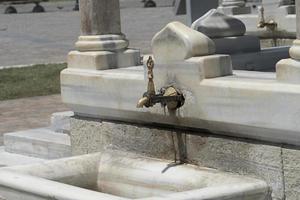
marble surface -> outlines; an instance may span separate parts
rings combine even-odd
[[[45,159],[54,159],[71,156],[71,150],[70,137],[66,134],[59,134],[48,129],[44,128],[34,129],[23,131],[16,132],[12,133],[8,133],[4,135],[4,141],[5,151],[9,153],[13,153],[28,156]]]
[[[140,63],[141,58],[140,51],[135,49],[127,49],[123,51],[114,52],[110,51],[89,51],[85,52],[77,51],[73,51],[69,52],[68,57],[68,67],[71,68],[75,68],[90,69],[99,70],[112,69],[140,65],[141,61]]]
[[[289,47],[285,46],[286,47],[276,47],[261,49],[261,51],[247,52],[241,53],[231,54],[232,63],[233,65],[233,69],[238,70],[259,71],[275,71],[277,62],[278,62],[283,59],[285,59],[289,57]]]
[[[84,36],[80,36],[77,42],[75,43],[76,49],[83,52],[88,51],[118,51],[126,49],[129,45],[129,41],[125,38],[125,35],[108,34],[106,35],[102,35]]]
[[[240,7],[245,6],[246,2],[245,0],[222,0],[222,4],[221,5],[225,7],[226,6],[236,6]]]
[[[269,196],[269,187],[265,182],[258,179],[221,172],[213,169],[196,167],[191,165],[179,165],[168,169],[169,160],[160,160],[142,156],[126,152],[112,151],[107,151],[96,154],[87,155],[52,161],[32,165],[0,169],[0,191],[2,196],[9,199],[13,197],[28,200],[33,198],[39,200],[46,199],[50,196],[58,200],[67,199],[81,200],[112,199],[138,199],[142,200],[151,199],[171,199],[188,200],[196,197],[200,200],[205,199],[218,200],[222,199],[239,200],[268,200]],[[88,190],[81,187],[92,188],[96,191]],[[24,184],[29,182],[32,184]],[[98,190],[102,192],[96,192]]]
[[[228,16],[222,13],[215,9],[211,9],[211,10],[201,17],[194,22],[191,27],[195,30],[196,30],[206,35],[211,38],[218,38],[227,37],[238,36],[242,36],[244,35],[246,31],[246,27],[242,21],[231,16]]]
[[[272,189],[272,197],[279,200],[283,200],[285,195],[285,185],[294,183],[284,182],[282,160],[283,158],[281,146],[260,142],[253,140],[219,136],[208,133],[203,130],[188,130],[178,129],[160,126],[136,124],[80,117],[71,118],[71,127],[72,149],[75,155],[80,155],[89,153],[100,152],[106,149],[113,149],[125,152],[133,152],[142,155],[162,159],[171,160],[180,159],[177,134],[180,133],[184,139],[184,145],[186,148],[186,162],[195,164],[196,166],[208,167],[220,170],[258,178],[264,180]],[[295,171],[293,180],[298,180],[300,176],[297,172],[299,168],[294,165]],[[286,160],[292,162],[294,158]],[[293,186],[294,190],[297,187]]]
[[[261,51],[260,40],[258,37],[249,35],[246,35],[242,36],[227,37],[217,38],[213,38],[216,48],[216,53],[219,54],[231,54],[229,55],[236,54],[241,54],[251,52],[255,52],[259,53]]]
[[[80,0],[80,11],[81,31],[81,35],[85,36],[88,35],[95,35],[116,34],[120,34],[121,32],[120,6],[119,0]]]
[[[183,24],[179,22],[172,22],[167,24],[164,28],[155,35],[152,40],[152,50],[154,58],[157,63],[164,63],[176,61],[181,61],[192,57],[199,56],[209,55],[215,53],[215,46],[212,40],[205,35],[190,28]]]
[[[57,112],[52,114],[51,117],[51,122],[50,129],[55,132],[57,133],[61,133],[68,134],[70,130],[70,119],[73,115],[74,117],[74,112],[70,111],[67,111],[63,112]]]
[[[132,121],[146,123],[154,123],[195,128],[205,128],[219,134],[224,134],[282,143],[287,143],[296,145],[300,145],[300,126],[297,120],[299,113],[300,85],[296,84],[289,84],[278,82],[275,77],[275,73],[253,72],[243,72],[233,71],[233,75],[222,77],[204,79],[192,85],[189,84],[193,77],[184,78],[184,73],[179,73],[174,77],[176,81],[181,79],[180,84],[184,89],[183,92],[186,98],[184,106],[173,115],[158,105],[150,109],[137,109],[136,104],[146,90],[146,82],[144,79],[144,71],[142,66],[138,67],[126,68],[114,70],[95,71],[89,70],[71,69],[67,69],[62,72],[62,96],[63,100],[75,113],[85,116],[92,116],[97,118],[116,119],[124,121]],[[201,76],[201,71],[194,73],[194,78]],[[274,77],[269,77],[270,73]]]
[[[284,59],[280,61],[279,61],[276,66],[277,76],[277,80],[283,83],[298,84],[300,84],[300,62],[299,60],[289,59]]]

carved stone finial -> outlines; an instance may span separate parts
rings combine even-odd
[[[215,9],[211,9],[211,10],[194,22],[191,27],[195,30],[199,31],[211,38],[228,37],[237,36],[241,36],[245,34],[246,30],[246,28],[243,22],[238,19],[235,18],[224,14]]]
[[[179,61],[187,59],[192,57],[208,55],[215,53],[215,46],[213,41],[205,35],[199,32],[194,30],[179,22],[171,22],[153,37],[152,42],[152,49],[156,63],[163,63],[168,62]]]

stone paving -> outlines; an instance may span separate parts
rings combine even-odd
[[[65,111],[69,110],[61,101],[60,95],[53,95],[49,96],[45,96],[28,98],[18,99],[14,100],[0,101],[0,147],[3,142],[2,136],[4,133],[40,127],[45,127],[50,125],[50,118],[52,113],[57,112]]]
[[[74,6],[74,1],[64,2],[43,4],[48,12],[44,13],[28,13],[32,9],[33,5],[28,4],[17,7],[21,14],[16,14],[10,15],[0,14],[0,66],[17,65],[44,63],[62,62],[66,61],[66,56],[69,51],[74,48],[74,44],[79,35],[80,29],[79,13],[71,11]],[[138,0],[121,0],[122,30],[130,41],[130,47],[141,49],[143,53],[150,53],[150,42],[155,33],[158,31],[170,21],[177,21],[186,22],[185,16],[175,16],[173,12],[173,7],[171,7],[173,0],[156,0],[160,7],[154,8],[142,8],[142,3]],[[0,5],[0,13],[4,13],[5,5]],[[64,7],[60,10],[56,7]]]

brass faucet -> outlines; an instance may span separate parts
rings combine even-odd
[[[267,29],[274,31],[277,27],[277,23],[273,20],[269,20],[267,23],[265,20],[264,12],[264,8],[262,5],[259,9],[260,15],[260,21],[259,21],[257,26],[258,28],[262,28],[267,27]]]
[[[183,106],[185,100],[183,94],[177,89],[173,86],[169,86],[161,88],[158,94],[156,94],[155,89],[153,70],[154,68],[154,61],[150,55],[146,65],[148,70],[147,74],[148,80],[147,92],[144,93],[142,98],[138,101],[137,106],[137,108],[148,107],[146,108],[151,107],[155,105],[157,103],[161,103],[161,105],[165,107],[166,106],[171,110],[175,110],[180,107]]]

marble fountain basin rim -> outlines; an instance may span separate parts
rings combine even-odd
[[[104,200],[108,199],[113,200],[138,199],[142,200],[179,199],[177,200],[203,199],[218,200],[216,199],[263,200],[269,199],[270,190],[267,184],[261,180],[218,171],[213,169],[197,167],[190,165],[175,165],[165,160],[159,160],[122,152],[110,151],[110,152],[79,156],[56,160],[48,161],[38,164],[10,167],[0,169],[0,196],[7,200],[30,199],[38,200],[45,199],[70,200]]]

